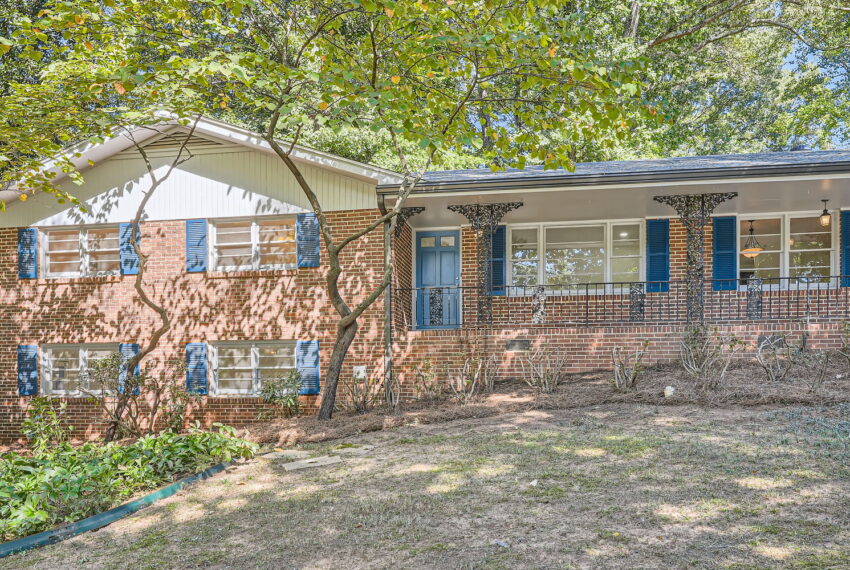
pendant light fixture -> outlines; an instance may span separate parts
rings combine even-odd
[[[744,257],[749,258],[755,258],[763,251],[763,247],[759,243],[755,237],[753,224],[755,220],[749,220],[749,235],[741,252]]]
[[[829,200],[825,199],[822,199],[824,206],[823,210],[819,218],[821,227],[828,227],[831,222],[831,215],[827,208],[827,204]]]

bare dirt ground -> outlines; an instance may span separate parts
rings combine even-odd
[[[721,406],[619,402],[557,409],[558,398],[576,398],[565,389],[548,398],[513,392],[472,406],[436,406],[446,418],[453,411],[462,418],[435,424],[437,412],[409,411],[401,423],[422,422],[378,432],[392,414],[370,414],[361,418],[361,434],[297,446],[316,455],[339,454],[342,463],[288,473],[280,460],[259,459],[243,464],[99,531],[0,561],[1,568],[588,568],[850,568],[850,404],[825,401],[800,404],[741,405],[726,402]],[[331,430],[302,422],[288,425],[288,435],[269,428],[263,438],[325,439]],[[477,409],[487,417],[462,417]],[[490,411],[499,407],[510,411],[496,415]]]

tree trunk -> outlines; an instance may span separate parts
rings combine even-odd
[[[334,411],[337,387],[343,363],[348,350],[356,335],[358,327],[356,320],[346,327],[338,329],[337,336],[330,362],[328,366],[322,398],[318,416],[320,420],[327,420],[331,418]]]

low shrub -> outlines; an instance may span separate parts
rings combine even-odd
[[[346,392],[346,397],[343,404],[346,408],[355,413],[365,413],[369,411],[377,405],[383,400],[383,385],[378,378],[372,377],[367,375],[362,377],[353,377],[350,382],[344,384],[344,388]]]
[[[789,348],[787,339],[783,336],[775,337],[771,336],[767,336],[757,345],[756,356],[756,360],[770,382],[779,382],[784,380],[793,367],[794,362],[791,356],[793,349]]]
[[[565,350],[552,349],[544,347],[531,352],[527,353],[522,361],[524,374],[523,379],[531,388],[543,393],[551,393],[565,380],[568,355]]]
[[[702,327],[695,327],[686,336],[681,345],[680,359],[685,372],[691,376],[696,382],[697,388],[702,391],[716,390],[722,386],[733,359],[745,344],[734,335],[726,336],[720,335],[715,328],[711,335]]]
[[[441,396],[444,390],[444,386],[438,377],[436,370],[429,358],[426,358],[418,364],[414,373],[413,388],[417,399],[423,399],[428,400],[435,399]]]
[[[236,458],[248,458],[254,456],[256,445],[236,437],[232,428],[216,424],[216,431],[204,431],[194,427],[186,435],[169,432],[146,436],[129,445],[88,443],[75,447],[51,434],[51,441],[61,440],[51,447],[34,450],[32,457],[9,452],[0,458],[0,538],[8,540],[42,531],[104,511],[123,502],[136,493],[156,488],[175,479]]]
[[[495,362],[493,356],[487,357],[470,356],[465,359],[461,368],[454,373],[448,374],[448,384],[452,398],[460,404],[468,404],[482,387],[489,391],[493,391],[493,384],[495,377],[493,370]]]
[[[293,370],[283,377],[268,379],[263,379],[260,391],[260,397],[267,403],[271,405],[271,409],[260,413],[260,419],[265,419],[269,416],[278,416],[291,417],[299,415],[301,408],[298,394],[302,384],[302,377],[299,371]]]
[[[67,409],[67,402],[60,402],[52,398],[44,397],[35,397],[30,401],[27,411],[27,416],[22,423],[21,431],[29,441],[29,446],[33,454],[39,455],[47,452],[54,446],[67,440],[69,431],[74,427],[64,427],[62,421]]]
[[[181,382],[174,380],[185,377],[186,365],[182,360],[165,360],[162,370],[151,366],[142,367],[136,374],[125,374],[127,358],[118,353],[91,361],[88,370],[81,380],[81,390],[88,400],[96,404],[107,418],[106,440],[110,441],[125,437],[138,437],[163,430],[181,431],[184,427],[186,412],[191,401],[199,399],[200,395],[187,392]]]
[[[613,375],[611,379],[611,385],[614,391],[619,392],[626,392],[634,390],[637,385],[639,377],[645,368],[643,364],[643,360],[649,345],[649,341],[644,341],[640,348],[632,352],[624,352],[624,348],[620,346],[615,346],[612,350]]]

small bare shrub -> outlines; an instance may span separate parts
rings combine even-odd
[[[357,413],[365,413],[371,410],[378,403],[382,400],[382,386],[378,379],[367,375],[361,378],[352,378],[350,382],[345,384],[347,395],[345,402],[351,410]]]
[[[718,336],[716,329],[713,334],[688,334],[681,344],[681,362],[685,371],[697,381],[698,387],[702,390],[715,390],[721,386],[734,357],[744,344],[735,336],[724,337]]]
[[[790,356],[785,337],[781,337],[766,337],[759,343],[756,353],[756,360],[759,365],[764,371],[769,381],[774,382],[784,381],[794,364],[793,360]]]
[[[108,427],[107,433],[114,434],[114,438],[129,437],[138,437],[163,430],[180,431],[184,428],[185,418],[189,403],[199,396],[187,392],[181,379],[185,377],[185,363],[179,359],[166,361],[162,371],[154,373],[148,368],[142,368],[137,375],[124,372],[126,358],[117,352],[104,358],[91,362],[85,375],[80,377],[81,391],[90,401],[94,401],[107,417]]]
[[[841,348],[837,350],[837,353],[845,359],[847,360],[848,365],[850,365],[850,322],[844,321],[843,320],[842,325],[841,334],[842,344]]]
[[[473,357],[467,357],[459,371],[455,374],[449,374],[448,383],[453,398],[460,404],[467,404],[482,386],[485,388],[492,383],[492,366],[494,360],[492,356],[487,358]]]
[[[618,392],[627,392],[635,389],[640,375],[644,369],[642,362],[648,349],[649,341],[644,341],[640,348],[635,351],[625,353],[623,347],[617,346],[612,349],[613,374],[612,381],[612,388]]]
[[[522,361],[524,375],[523,379],[532,388],[543,393],[552,393],[564,379],[567,362],[567,354],[565,350],[559,352],[554,349],[543,347],[526,353]]]
[[[813,393],[820,389],[824,383],[830,359],[830,355],[829,351],[814,350],[807,347],[804,341],[800,347],[792,347],[789,353],[791,362],[802,369],[802,376],[801,380],[809,386],[809,392]]]
[[[426,399],[426,400],[438,398],[442,393],[444,387],[439,381],[435,370],[430,359],[427,358],[418,364],[414,373],[413,387],[417,399]]]

